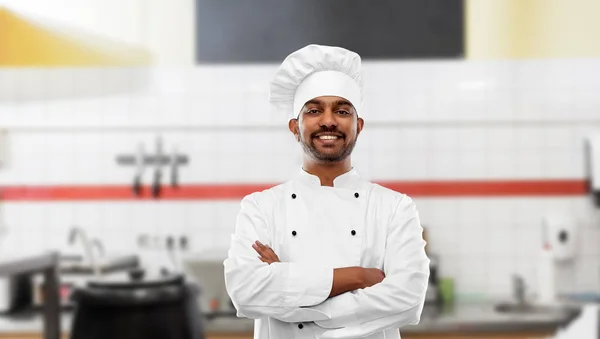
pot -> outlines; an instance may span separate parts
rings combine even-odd
[[[180,275],[163,275],[155,277],[145,277],[145,271],[137,269],[131,271],[128,278],[105,279],[96,281],[90,281],[85,288],[78,288],[73,291],[72,298],[75,308],[71,334],[71,339],[204,339],[204,333],[201,315],[197,301],[198,290],[195,285],[186,284],[184,277]]]

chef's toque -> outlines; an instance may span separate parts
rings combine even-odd
[[[277,111],[287,116],[291,119],[297,117],[306,102],[320,96],[339,96],[349,101],[359,114],[361,109],[363,97],[362,93],[363,85],[360,56],[356,53],[343,48],[311,44],[290,54],[281,64],[270,84],[270,101]]]

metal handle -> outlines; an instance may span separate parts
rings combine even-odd
[[[154,176],[154,180],[152,190],[152,194],[154,198],[158,198],[160,196],[161,190],[161,175],[162,177],[161,171],[160,169],[156,169]]]
[[[141,195],[142,188],[141,183],[141,177],[138,173],[137,175],[135,175],[133,184],[132,189],[134,195],[139,196]]]
[[[171,162],[171,185],[174,189],[179,187],[178,168],[179,165],[177,156],[177,152],[175,148],[174,147]]]
[[[158,198],[161,193],[161,181],[162,173],[161,173],[163,157],[162,144],[162,139],[159,135],[156,140],[156,165],[155,169],[153,185],[152,190],[152,194],[154,198]]]
[[[525,293],[526,287],[525,282],[522,276],[518,275],[513,275],[513,290],[514,296],[518,303],[522,304],[525,303]]]
[[[139,143],[137,153],[135,158],[136,172],[134,178],[133,187],[132,185],[133,195],[140,196],[142,192],[142,177],[144,170],[145,166],[145,162],[144,147],[142,143]]]

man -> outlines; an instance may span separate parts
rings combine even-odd
[[[326,338],[400,338],[398,328],[419,322],[429,277],[429,260],[425,253],[421,226],[415,205],[409,197],[363,180],[352,166],[350,156],[364,124],[361,111],[362,93],[361,59],[356,53],[337,47],[310,45],[289,55],[280,66],[271,85],[271,103],[290,116],[289,128],[304,151],[302,167],[292,180],[267,190],[247,195],[242,201],[228,257],[224,262],[226,287],[239,316],[255,319],[254,339]]]

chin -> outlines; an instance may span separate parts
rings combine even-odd
[[[325,157],[337,157],[342,153],[339,151],[327,152],[326,150],[325,152],[320,150],[317,152],[320,156]]]
[[[338,162],[342,160],[344,160],[339,157],[342,156],[338,153],[321,153],[320,151],[318,158],[319,161],[330,163]]]

